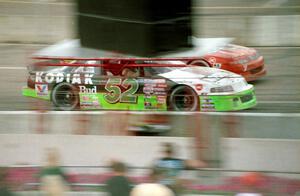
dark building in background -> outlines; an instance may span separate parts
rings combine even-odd
[[[162,52],[173,51],[183,47],[191,47],[190,38],[192,33],[191,26],[191,0],[165,0],[161,1],[157,0],[77,0],[78,4],[78,15],[79,35],[82,45],[88,47],[114,51],[142,56],[152,56]]]

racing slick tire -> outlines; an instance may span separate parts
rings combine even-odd
[[[78,89],[77,89],[71,84],[63,82],[64,83],[60,83],[53,88],[51,95],[51,99],[53,104],[60,110],[67,110],[67,111],[76,109],[79,104],[79,100]]]
[[[196,60],[189,62],[188,65],[195,66],[210,67],[211,67],[210,64],[203,60]]]
[[[191,88],[185,85],[180,85],[173,89],[169,97],[168,101],[170,110],[177,111],[198,111],[199,109],[199,98],[195,91]]]

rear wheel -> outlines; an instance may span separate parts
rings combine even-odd
[[[191,88],[187,86],[183,85],[175,88],[171,93],[169,97],[169,105],[171,110],[178,111],[198,111],[199,109],[199,98],[195,91]]]
[[[79,105],[79,101],[78,90],[72,85],[68,83],[61,83],[57,85],[56,85],[53,90],[51,94],[51,99],[53,103],[58,109],[63,110],[73,110]]]

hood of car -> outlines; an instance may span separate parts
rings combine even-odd
[[[235,59],[241,57],[254,55],[256,52],[254,49],[241,46],[237,45],[229,44],[227,45],[207,54],[207,56],[213,56],[223,58],[233,58]]]
[[[183,68],[177,69],[158,75],[168,79],[179,84],[184,84],[189,86],[195,89],[198,94],[205,93],[209,93],[211,88],[214,87],[232,86],[234,92],[239,92],[244,90],[249,87],[247,83],[243,77],[237,74],[227,71],[213,68],[201,67],[187,67]],[[199,85],[200,84],[204,87],[200,90],[195,88],[195,86]]]
[[[194,89],[198,95],[209,94],[215,94],[212,90],[213,88],[232,89],[227,91],[221,92],[223,94],[229,94],[241,92],[248,89],[252,88],[252,85],[248,84],[243,77],[237,74],[227,71],[213,68],[205,67],[193,67],[187,67],[179,69],[172,70],[172,71],[161,74],[158,75],[176,83],[186,85]],[[216,94],[220,94],[220,93],[216,93]]]

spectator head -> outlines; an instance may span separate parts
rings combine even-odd
[[[49,148],[47,149],[46,150],[46,154],[47,166],[58,166],[59,164],[59,154],[57,149],[53,148]]]
[[[151,176],[149,176],[152,182],[156,182],[160,181],[163,176],[164,173],[162,169],[157,167],[153,167],[151,170],[150,175]]]
[[[146,183],[145,184],[141,184],[136,186],[132,191],[130,195],[131,196],[174,196],[173,192],[170,189],[163,185],[158,184]]]
[[[174,156],[175,152],[175,148],[173,144],[171,143],[165,142],[167,143],[164,143],[162,144],[163,148],[163,152],[165,156],[170,157]]]
[[[123,163],[119,161],[114,161],[111,163],[111,167],[114,172],[119,173],[126,173],[127,169],[126,165]]]

